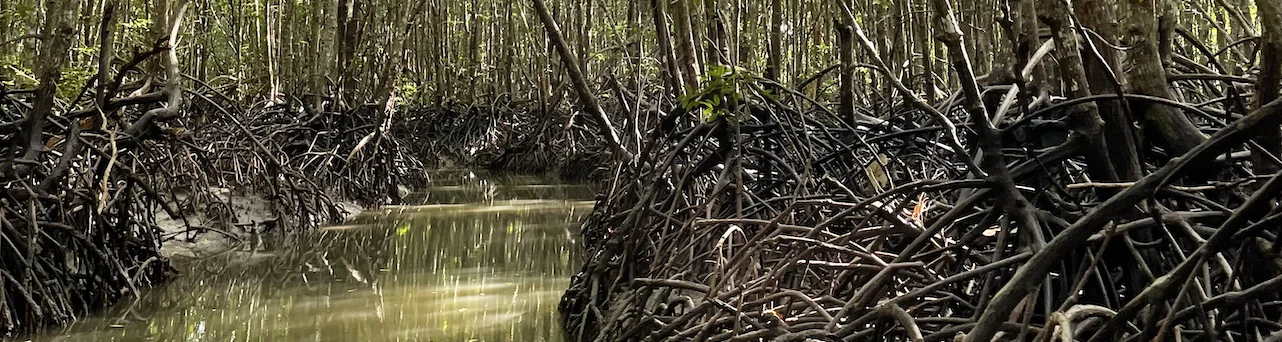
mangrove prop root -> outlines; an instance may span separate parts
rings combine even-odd
[[[1251,174],[1251,153],[1258,153],[1257,133],[1282,121],[1279,100],[1219,121],[1205,112],[1232,113],[1232,108],[1201,104],[1211,92],[1188,91],[1180,101],[1125,94],[1128,98],[1181,110],[1212,136],[1180,157],[1155,148],[1138,150],[1147,172],[1135,181],[1092,179],[1088,154],[1099,149],[1064,123],[1082,103],[1116,99],[1112,95],[1071,100],[1055,99],[1008,111],[1003,121],[989,123],[971,93],[924,107],[903,99],[881,112],[862,110],[883,121],[850,123],[799,91],[765,91],[755,85],[743,87],[741,113],[700,121],[684,119],[659,130],[633,163],[620,166],[583,229],[588,258],[560,303],[567,334],[574,341],[712,341],[889,340],[912,341],[1031,339],[1042,341],[1174,337],[1186,340],[1248,340],[1282,331],[1276,293],[1282,268],[1278,248],[1277,174]],[[996,131],[961,137],[967,153],[956,153],[947,128],[936,124],[941,114],[960,128]],[[975,176],[965,155],[981,155],[987,176]],[[1189,90],[1210,84],[1173,77]],[[995,84],[978,90],[1005,90],[1009,85]]]
[[[169,239],[190,239],[197,233],[216,232],[236,239],[236,235],[269,230],[300,231],[345,217],[335,198],[351,199],[369,205],[399,200],[399,187],[421,185],[425,180],[422,164],[394,134],[363,143],[361,139],[377,129],[372,108],[299,110],[299,102],[246,106],[224,95],[225,85],[212,85],[180,74],[170,46],[157,53],[144,51],[135,64],[150,56],[163,56],[169,66],[156,84],[122,86],[121,77],[107,86],[93,87],[92,101],[74,101],[57,105],[67,111],[47,116],[37,130],[22,129],[38,93],[0,88],[0,147],[5,159],[0,160],[0,209],[0,337],[23,332],[42,326],[64,324],[165,279],[170,272],[169,261],[159,253],[159,246]],[[240,226],[233,193],[258,194],[268,201],[274,218]],[[175,232],[162,230],[159,217],[180,222]],[[30,136],[38,138],[35,146],[15,142]],[[112,79],[106,72],[88,82]]]

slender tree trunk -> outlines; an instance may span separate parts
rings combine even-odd
[[[1249,37],[1253,37],[1258,35],[1251,22],[1249,17],[1250,13],[1249,11],[1248,0],[1224,0],[1215,2],[1221,5],[1223,10],[1227,13],[1231,36],[1232,41]],[[1239,57],[1239,60],[1246,58],[1252,53],[1251,47],[1247,44],[1242,44],[1235,48],[1233,53]],[[1256,1],[1258,9],[1260,1]]]
[[[532,0],[534,7],[540,18],[550,41],[560,56],[564,66],[576,92],[585,108],[597,122],[601,136],[618,157],[625,159],[631,159],[630,153],[624,148],[608,117],[595,98],[588,86],[571,51],[565,42],[556,23],[542,0]]]
[[[1090,36],[1093,41],[1103,37],[1103,41],[1094,41],[1089,45],[1083,44],[1080,52],[1092,94],[1117,94],[1122,91],[1120,80],[1125,75],[1121,73],[1119,53],[1110,46],[1117,46],[1119,33],[1116,13],[1108,2],[1101,0],[1074,0],[1074,8],[1081,25],[1099,34]],[[1127,103],[1120,100],[1100,102],[1098,106],[1101,117],[1104,121],[1104,136],[1116,173],[1121,181],[1137,181],[1143,174],[1139,161],[1140,148],[1136,140],[1137,136],[1133,128],[1134,121],[1127,108]]]
[[[166,35],[165,28],[167,18],[169,14],[170,0],[158,0],[150,3],[151,7],[151,11],[150,16],[152,20],[150,30],[150,40],[148,44],[153,44],[165,39]],[[150,59],[147,64],[147,71],[149,75],[159,75],[162,73],[161,68],[161,61],[158,59]]]
[[[1053,2],[1041,2],[1041,11],[1050,30],[1057,54],[1061,77],[1067,98],[1079,98],[1091,95],[1091,88],[1084,69],[1077,35],[1071,25],[1069,10],[1065,3],[1055,1]],[[1068,111],[1069,126],[1077,134],[1085,138],[1088,143],[1085,147],[1085,154],[1089,173],[1095,179],[1115,181],[1118,177],[1109,156],[1107,143],[1102,133],[1104,123],[1099,114],[1097,105],[1091,101],[1073,106]]]
[[[758,1],[742,0],[736,0],[736,9],[733,22],[730,26],[731,28],[731,40],[732,52],[735,57],[731,62],[735,65],[744,66],[754,62],[755,52],[757,48],[758,40],[752,38],[750,34],[759,30],[755,25],[759,22],[753,19],[746,18],[748,14],[754,13],[751,6]]]
[[[588,48],[590,44],[589,31],[590,12],[592,5],[591,0],[571,1],[575,9],[575,21],[571,21],[577,25],[577,29],[571,32],[571,40],[577,40],[575,48],[577,52],[577,59],[580,70],[587,77],[591,74],[588,65],[590,61],[590,57],[588,53]]]
[[[432,46],[433,56],[436,61],[434,71],[436,87],[436,93],[435,98],[438,102],[444,102],[448,94],[448,89],[452,89],[449,84],[451,80],[450,75],[446,73],[446,63],[444,62],[448,53],[448,42],[444,37],[448,36],[447,27],[447,22],[448,1],[444,6],[439,2],[433,2],[434,7],[433,14],[433,31],[432,38],[433,42]]]
[[[665,77],[665,83],[669,94],[678,97],[684,94],[684,88],[685,84],[682,78],[682,74],[678,67],[678,61],[675,55],[671,38],[671,34],[667,20],[667,0],[651,0],[658,50],[661,56],[660,61],[663,67],[661,72]]]
[[[1216,49],[1227,49],[1231,43],[1233,39],[1228,30],[1227,25],[1222,29],[1217,29],[1216,32],[1215,37],[1217,44]],[[1229,19],[1229,14],[1225,11],[1219,10],[1213,7],[1209,9],[1215,20],[1221,23],[1227,23]]]
[[[1126,57],[1133,67],[1128,76],[1130,92],[1169,99],[1173,99],[1174,95],[1168,85],[1166,70],[1163,65],[1162,47],[1158,44],[1162,39],[1158,25],[1159,17],[1165,10],[1165,1],[1143,0],[1128,0],[1123,1],[1131,17],[1124,20],[1125,34],[1125,45],[1131,47]],[[1205,141],[1207,137],[1181,112],[1174,108],[1145,101],[1132,101],[1131,106],[1145,122],[1146,132],[1164,148],[1169,156],[1178,156],[1187,152],[1195,146]]]
[[[51,0],[47,2],[45,20],[40,32],[45,41],[40,45],[39,54],[40,63],[36,65],[35,75],[39,82],[35,92],[35,102],[25,117],[25,128],[23,132],[28,141],[21,159],[28,161],[36,161],[39,156],[46,151],[43,134],[47,118],[52,113],[58,93],[57,88],[62,76],[62,70],[68,63],[69,51],[76,33],[74,26],[79,0]],[[23,164],[18,167],[19,179],[30,170]]]
[[[193,51],[193,55],[190,57],[192,62],[189,69],[194,71],[194,77],[199,80],[209,80],[209,71],[208,56],[212,53],[206,49],[198,49],[197,51]],[[200,24],[199,32],[213,32],[212,28],[215,24],[210,20],[200,20]],[[194,39],[205,46],[209,46],[215,44],[210,37],[206,36],[196,37]],[[211,11],[212,4],[208,3],[201,3],[199,11],[207,12]],[[220,71],[220,74],[224,74],[228,71]]]
[[[391,32],[394,34],[390,37],[390,42],[387,52],[390,58],[384,66],[382,73],[382,82],[374,98],[380,105],[380,111],[386,116],[392,111],[388,107],[394,105],[395,90],[399,83],[400,77],[404,68],[404,57],[405,53],[404,44],[415,23],[414,19],[421,17],[422,2],[415,4],[411,12],[406,12],[396,15],[396,23]],[[401,4],[403,11],[410,10],[410,3]]]
[[[164,54],[163,65],[165,80],[165,84],[162,91],[166,98],[166,103],[163,107],[148,110],[125,130],[125,134],[136,138],[129,141],[130,145],[140,143],[138,138],[144,130],[153,127],[156,122],[165,121],[175,118],[179,115],[183,100],[183,96],[181,84],[181,75],[176,51],[178,34],[188,2],[184,0],[179,0],[177,7],[173,9],[169,18],[159,19],[167,23],[164,25],[166,34],[164,40],[166,50]]]
[[[347,100],[346,91],[343,87],[345,84],[345,79],[347,66],[350,62],[350,57],[348,57],[347,38],[348,22],[352,14],[353,0],[337,0],[338,5],[336,9],[335,24],[335,49],[336,55],[333,78],[335,79],[337,90],[335,94],[336,100],[339,104],[345,105]]]
[[[804,47],[806,46],[803,33],[804,21],[799,13],[804,12],[804,9],[800,7],[805,3],[799,0],[788,0],[787,12],[789,29],[788,41],[785,45],[789,51],[789,59],[788,63],[790,80],[790,84],[799,84],[803,76],[802,60],[804,60]]]
[[[1155,0],[1151,2],[1156,6],[1158,39],[1157,40],[1159,56],[1163,66],[1170,66],[1172,62],[1172,56],[1174,52],[1174,43],[1175,29],[1178,25],[1178,14],[1173,5],[1172,0]]]
[[[469,41],[468,42],[468,60],[469,66],[465,69],[469,71],[466,76],[468,87],[468,100],[473,102],[477,101],[476,90],[479,82],[478,78],[482,76],[482,71],[478,69],[482,67],[478,52],[480,45],[481,35],[480,31],[482,30],[478,15],[477,2],[472,2],[468,5],[471,6],[468,16],[467,24]]]
[[[324,51],[324,38],[323,34],[325,18],[324,5],[321,3],[311,3],[312,17],[310,20],[310,31],[308,37],[311,53],[312,68],[302,70],[306,76],[312,97],[309,105],[313,111],[318,112],[323,111],[323,101],[326,94],[325,87],[325,68],[326,62]]]
[[[1252,105],[1253,111],[1277,99],[1282,88],[1282,62],[1279,58],[1282,54],[1282,5],[1276,0],[1255,0],[1262,29],[1259,65],[1260,71],[1256,84],[1256,92]],[[1282,166],[1274,162],[1274,157],[1282,156],[1282,133],[1277,126],[1265,130],[1255,139],[1271,157],[1263,155],[1257,151],[1252,152],[1253,171],[1257,175],[1271,174],[1278,171]]]
[[[15,17],[11,14],[13,5],[10,1],[0,1],[0,57],[5,56],[12,56],[12,54],[10,46],[15,44],[4,44],[10,40],[10,31],[15,24]],[[0,303],[3,303],[3,284],[0,284]],[[8,71],[0,71],[1,75],[7,75]],[[0,317],[0,323],[4,322],[2,317]]]
[[[773,80],[777,82],[781,82],[782,38],[783,13],[782,4],[782,0],[771,0],[771,15],[768,41],[768,53],[766,70],[765,74],[767,79]]]
[[[698,87],[698,82],[701,68],[697,66],[697,54],[695,51],[695,44],[690,20],[689,7],[687,0],[676,0],[673,13],[673,19],[675,23],[675,32],[677,39],[676,54],[678,67],[681,71],[681,77],[685,82],[685,87],[692,88]]]
[[[116,19],[115,13],[117,6],[117,0],[107,0],[103,10],[103,16],[100,30],[99,31],[100,39],[97,81],[95,96],[95,103],[101,108],[106,108],[107,100],[107,85],[111,83],[111,67],[114,57],[114,35]]]
[[[874,11],[875,15],[884,19],[877,22],[881,25],[873,25],[874,37],[889,38],[885,41],[880,41],[876,45],[880,51],[875,52],[884,59],[898,60],[894,55],[895,47],[892,40],[896,30],[890,27],[895,27],[899,26],[900,18],[890,13],[886,13],[889,9],[882,5],[876,5]],[[893,82],[882,80],[881,85],[880,94],[894,94],[896,90]],[[888,63],[887,67],[892,75],[900,75],[898,63]],[[888,106],[894,104],[888,99],[881,104]]]
[[[517,40],[516,21],[513,15],[513,11],[516,1],[507,2],[505,19],[506,23],[506,29],[503,35],[506,43],[505,46],[508,49],[504,57],[504,72],[501,76],[507,92],[512,98],[516,98],[515,75],[515,59],[519,50],[519,41]]]
[[[1026,68],[1032,56],[1041,44],[1038,36],[1040,28],[1038,24],[1038,14],[1035,0],[1011,0],[1013,8],[1012,16],[1015,26],[1013,30],[1015,35],[1013,44],[1016,63],[1013,73],[1028,92],[1040,91],[1048,85],[1046,73],[1041,63],[1032,67],[1033,72],[1028,79],[1023,79],[1021,71]]]
[[[887,41],[881,45],[888,47],[888,54],[883,55],[897,61],[908,60],[903,57],[911,53],[906,42],[910,32],[904,32],[904,28],[907,26],[908,20],[901,13],[904,3],[901,1],[894,1],[886,9],[889,20],[886,37]],[[897,62],[890,65],[895,75],[904,75],[904,69],[905,65]],[[894,86],[887,86],[887,94],[891,94]],[[851,72],[853,77],[853,69]]]
[[[253,22],[252,48],[250,49],[249,66],[247,69],[251,71],[255,78],[261,78],[270,70],[263,67],[269,62],[268,59],[267,29],[268,23],[265,15],[260,14],[265,5],[262,3],[268,0],[253,0],[252,4],[250,17]],[[269,81],[271,75],[266,75]]]
[[[306,39],[299,39],[307,32],[300,24],[304,18],[297,13],[298,1],[281,1],[278,5],[278,12],[280,16],[277,29],[278,35],[283,34],[280,40],[284,45],[277,54],[279,59],[295,62],[282,64],[280,60],[276,62],[280,71],[281,82],[287,92],[307,89],[308,84],[306,76],[300,77],[302,66],[306,64],[308,54],[299,53],[299,44]]]
[[[263,61],[267,68],[268,82],[269,82],[268,99],[270,103],[278,103],[280,91],[279,72],[277,63],[279,52],[279,33],[277,28],[280,20],[279,11],[279,7],[273,5],[271,0],[263,1],[263,14],[265,37],[264,45],[266,52],[264,56]]]
[[[840,117],[848,121],[853,126],[856,122],[854,103],[854,92],[853,88],[854,78],[854,41],[852,28],[835,20],[834,26],[837,33],[839,56],[841,65],[840,70],[839,103],[838,113]],[[838,18],[844,17],[844,15],[838,14]]]
[[[335,70],[338,74],[339,90],[339,102],[344,106],[350,106],[355,105],[356,76],[353,61],[359,40],[358,35],[359,18],[357,16],[361,9],[363,0],[340,0],[337,19],[337,38],[339,55],[337,61]]]
[[[724,22],[719,10],[721,5],[719,0],[702,0],[704,4],[704,8],[706,21],[705,23],[708,43],[705,60],[707,64],[729,65],[728,59],[729,53],[726,41],[726,35]]]
[[[1015,82],[1019,70],[1016,70],[1016,62],[1012,53],[1002,53],[1006,51],[1015,52],[1014,42],[1015,38],[1010,35],[1012,32],[994,27],[994,32],[1003,32],[1003,34],[994,34],[992,38],[993,50],[998,51],[991,59],[987,58],[980,58],[983,60],[991,60],[991,65],[984,83],[987,84],[1010,84]],[[980,56],[984,55],[977,51]],[[968,25],[969,28],[974,25]],[[977,39],[971,39],[972,42]]]
[[[937,99],[935,79],[934,62],[934,41],[928,37],[930,30],[929,9],[929,5],[922,1],[920,9],[915,9],[916,14],[914,18],[916,28],[913,30],[915,43],[918,47],[921,60],[921,65],[923,72],[921,76],[921,80],[922,84],[921,89],[924,93],[924,100],[928,103],[932,103]]]

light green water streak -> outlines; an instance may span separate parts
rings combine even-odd
[[[552,184],[536,178],[512,177],[487,180],[475,177],[458,177],[457,181],[419,193],[412,198],[423,205],[397,206],[368,211],[351,222],[273,244],[286,247],[261,247],[256,251],[240,251],[194,260],[174,260],[181,275],[167,284],[147,291],[136,303],[126,302],[57,331],[48,331],[31,338],[41,341],[558,341],[562,339],[556,305],[580,259],[577,222],[591,209],[591,192],[585,187]]]

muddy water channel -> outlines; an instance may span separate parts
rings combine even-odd
[[[136,303],[126,302],[60,330],[30,338],[40,341],[560,341],[562,337],[556,306],[579,260],[578,222],[591,208],[591,190],[583,186],[554,184],[536,177],[477,177],[466,172],[442,172],[433,187],[410,197],[414,204],[369,210],[348,223],[283,241],[254,243],[260,247],[191,259],[174,259],[180,276],[167,284],[147,291]]]

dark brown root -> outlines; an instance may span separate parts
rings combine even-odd
[[[409,156],[396,138],[378,129],[368,108],[341,112],[319,111],[309,114],[290,104],[242,107],[223,96],[218,87],[197,82],[184,92],[175,116],[144,122],[157,99],[119,107],[120,118],[97,116],[92,103],[65,103],[62,108],[90,108],[53,115],[39,133],[45,144],[34,159],[15,158],[30,150],[16,142],[28,133],[16,130],[0,131],[5,158],[0,178],[5,190],[0,197],[4,213],[0,220],[0,336],[48,325],[58,325],[119,300],[165,279],[170,267],[158,248],[167,240],[214,232],[233,237],[250,232],[304,230],[345,217],[335,198],[378,204],[399,200],[401,186],[414,186],[423,183],[422,163]],[[261,195],[268,203],[273,217],[249,226],[234,225],[240,213],[230,193]],[[0,89],[0,121],[7,126],[24,121],[33,93]],[[159,215],[178,222],[179,227],[166,227],[156,221]]]
[[[1000,123],[1004,162],[1037,225],[1033,230],[1009,215],[992,179],[974,177],[943,131],[919,108],[893,107],[887,112],[863,111],[883,122],[848,122],[795,91],[773,90],[769,96],[755,85],[743,89],[742,121],[684,119],[666,135],[658,134],[636,163],[625,165],[583,227],[589,258],[560,303],[568,334],[573,341],[908,340],[946,341],[986,323],[978,320],[988,304],[1010,294],[999,292],[1018,269],[1090,222],[1085,215],[1111,215],[1065,254],[1056,256],[1046,276],[1026,282],[1033,289],[1012,314],[991,326],[1002,340],[1144,337],[1144,340],[1179,327],[1183,339],[1237,340],[1269,335],[1282,328],[1273,323],[1282,317],[1271,292],[1281,284],[1274,228],[1279,217],[1273,190],[1277,175],[1251,175],[1244,141],[1256,128],[1278,125],[1278,102],[1256,112],[1249,118],[1227,109],[1227,120],[1197,114],[1190,103],[1202,101],[1197,92],[1182,94],[1199,101],[1178,102],[1134,95],[1131,99],[1184,109],[1203,130],[1220,134],[1192,151],[1212,154],[1189,158],[1197,163],[1166,162],[1170,156],[1150,147],[1143,150],[1149,176],[1139,183],[1097,182],[1088,175],[1083,153],[1086,142],[1061,122],[1073,104],[1057,99],[1008,116]],[[957,102],[934,104],[962,129],[970,121]],[[1112,197],[1141,199],[1126,206],[1104,201]],[[974,135],[961,135],[969,151],[976,150]]]

